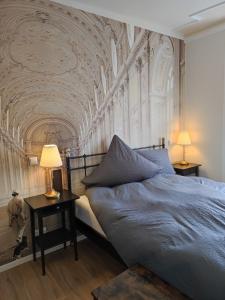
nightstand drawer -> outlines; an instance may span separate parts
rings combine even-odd
[[[66,203],[62,203],[56,204],[52,206],[47,207],[38,211],[38,215],[39,213],[42,217],[46,217],[54,214],[60,213],[68,209],[70,209],[71,205],[71,203],[69,202],[64,202]]]
[[[178,163],[174,163],[176,164],[173,164],[173,167],[177,175],[188,176],[188,175],[192,175],[199,176],[199,167],[201,166],[200,164],[196,164],[190,163],[187,165],[182,165]]]
[[[179,175],[181,175],[185,176],[193,174],[196,172],[196,168],[194,167],[186,169],[183,170],[179,169],[176,169],[176,173]]]

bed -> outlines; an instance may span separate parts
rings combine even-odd
[[[95,232],[102,237],[102,238],[107,239],[106,235],[103,230],[96,217],[90,205],[90,203],[88,197],[85,195],[81,195],[79,199],[76,202],[76,216],[79,221],[88,226]]]
[[[79,231],[88,238],[98,244],[102,247],[117,259],[123,264],[126,265],[124,261],[107,238],[105,233],[98,221],[90,205],[90,203],[85,191],[79,186],[81,178],[88,175],[88,170],[91,171],[97,167],[98,167],[102,159],[107,153],[103,152],[104,153],[98,153],[86,155],[86,154],[79,156],[70,156],[66,158],[68,189],[73,192],[77,193],[77,185],[80,194],[80,199],[76,201],[76,224]],[[165,137],[159,139],[159,143],[145,147],[141,147],[133,149],[135,151],[143,151],[151,149],[155,150],[160,149],[165,149]],[[77,184],[74,191],[72,174],[74,174]],[[77,172],[80,172],[81,177],[78,176]],[[73,165],[73,162],[77,162],[77,163]]]
[[[102,153],[98,153],[86,155],[86,154],[79,156],[70,156],[66,158],[67,173],[68,189],[73,192],[77,193],[77,187],[75,184],[75,191],[74,189],[72,179],[72,174],[74,174],[76,179],[77,179],[79,194],[81,195],[79,200],[76,203],[76,222],[78,230],[87,237],[102,247],[122,263],[126,266],[126,264],[117,252],[111,243],[108,239],[104,231],[98,221],[90,205],[87,195],[83,195],[87,192],[79,187],[80,182],[82,176],[87,176],[89,171],[94,169],[99,166],[102,159],[107,153],[103,151]],[[154,150],[165,149],[165,138],[163,137],[159,139],[159,143],[152,145],[144,147],[134,148],[133,151],[143,151],[152,149]],[[78,176],[76,177],[77,172],[81,172],[81,178]],[[73,164],[74,161],[77,164]]]
[[[170,173],[154,171],[149,177],[142,180],[129,180],[120,184],[111,185],[111,179],[105,172],[101,180],[106,181],[102,186],[98,184],[99,175],[95,172],[98,176],[87,177],[86,183],[95,182],[94,186],[90,185],[86,193],[89,203],[89,214],[91,221],[84,231],[93,227],[92,231],[109,245],[122,259],[127,266],[139,263],[150,269],[163,279],[191,298],[198,300],[225,300],[225,184],[213,181],[205,178],[183,177]],[[121,162],[115,167],[120,171],[115,175],[111,169],[112,177],[115,181],[122,171],[120,167]],[[135,171],[131,168],[128,175],[134,175]],[[79,220],[84,224],[88,221],[82,215],[83,221]],[[164,142],[158,147],[164,149]],[[142,164],[144,171],[149,170]],[[127,176],[123,175],[119,182]],[[128,169],[131,165],[129,160]],[[117,164],[115,159],[113,165]],[[125,157],[123,152],[121,157]],[[96,218],[98,222],[96,227]]]

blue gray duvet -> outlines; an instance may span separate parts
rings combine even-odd
[[[165,280],[193,299],[200,300],[225,300],[225,184],[203,178],[185,177],[174,175],[165,175],[161,174],[139,183],[131,183],[111,188],[98,187],[88,189],[87,193],[92,208],[98,220],[110,241],[128,266],[140,263],[149,268]]]

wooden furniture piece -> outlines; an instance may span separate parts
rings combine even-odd
[[[128,300],[132,299],[147,300],[184,300],[188,298],[180,293],[180,292],[163,281],[153,273],[140,265],[137,265],[128,269],[110,281],[104,286],[98,288],[92,291],[92,295],[94,300]]]
[[[184,176],[186,176],[190,175],[195,174],[195,176],[199,176],[199,167],[202,165],[200,164],[189,163],[188,165],[182,165],[178,163],[174,163],[176,164],[173,164],[173,167],[176,173],[176,174]]]
[[[100,164],[88,164],[87,161],[88,158],[102,157],[107,153],[95,153],[97,154],[93,154],[87,155],[85,154],[81,156],[70,156],[66,158],[67,170],[68,188],[71,192],[72,190],[71,173],[77,170],[83,170],[86,177],[87,173],[87,169],[92,168],[93,168],[99,165]],[[90,239],[101,246],[117,259],[119,258],[120,261],[125,265],[125,264],[110,242],[96,231],[82,221],[76,218],[77,229],[83,234]],[[134,150],[149,149],[164,149],[165,147],[165,138],[161,138],[161,144],[144,147],[138,148],[132,149]],[[79,167],[72,167],[71,161],[78,161],[79,163]],[[80,163],[80,160],[83,160],[83,164]]]
[[[67,190],[63,190],[60,195],[60,199],[47,199],[44,195],[40,195],[27,198],[24,199],[28,205],[30,210],[31,232],[32,242],[33,260],[36,261],[36,245],[40,247],[41,252],[42,270],[42,275],[45,275],[45,250],[53,247],[57,245],[64,244],[64,248],[66,248],[66,242],[69,241],[73,242],[74,248],[75,260],[79,259],[78,258],[77,247],[77,237],[75,219],[75,200],[80,197]],[[43,230],[43,218],[47,217],[54,214],[61,214],[62,222],[62,227],[58,229],[44,233]],[[39,235],[35,236],[35,213],[38,219],[38,223]],[[66,227],[65,214],[68,210],[69,220],[69,228]]]

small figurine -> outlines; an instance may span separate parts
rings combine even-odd
[[[27,217],[25,209],[25,204],[23,198],[19,197],[19,195],[18,193],[14,191],[12,194],[13,198],[9,201],[8,206],[9,226],[11,227],[13,224],[14,222],[17,226],[18,232],[17,241],[19,244],[22,240],[23,236],[26,225]]]

